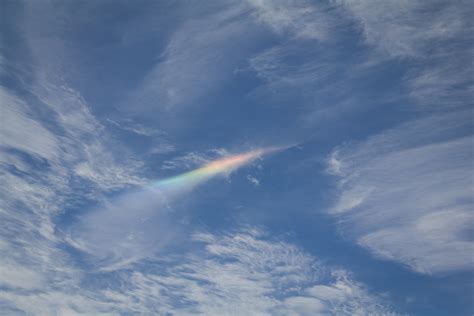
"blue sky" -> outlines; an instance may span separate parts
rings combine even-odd
[[[474,253],[473,230],[473,75],[472,42],[474,5],[469,1],[264,1],[5,1],[1,1],[0,92],[0,314],[14,315],[472,315]],[[284,150],[257,157],[208,179],[164,191],[151,184],[229,157],[274,146],[286,146]]]

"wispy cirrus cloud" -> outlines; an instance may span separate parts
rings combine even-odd
[[[315,55],[318,51],[315,47],[305,47],[308,49],[304,53],[297,47],[295,42],[291,42],[273,47],[255,56],[249,60],[250,67],[266,84],[266,89],[270,92],[274,93],[278,99],[291,92],[287,91],[292,87],[298,87],[300,92],[304,94],[316,93],[319,90],[323,90],[328,83],[328,79],[335,74],[338,68],[329,56],[322,57],[315,61],[307,51],[312,50]],[[295,64],[291,62],[298,54],[300,62]]]
[[[107,138],[104,134],[100,125],[89,113],[85,103],[78,99],[74,99],[75,93],[69,94],[72,90],[49,86],[49,93],[54,93],[50,100],[45,91],[29,85],[23,87],[21,96],[8,88],[2,88],[2,118],[5,122],[0,129],[0,166],[2,187],[0,209],[1,226],[0,231],[2,242],[0,246],[0,254],[4,260],[0,263],[2,291],[4,300],[24,290],[35,291],[46,288],[50,289],[63,286],[69,278],[80,272],[71,265],[69,255],[60,248],[64,241],[58,233],[58,219],[76,205],[80,205],[99,198],[103,192],[138,184],[142,182],[141,178],[134,173],[139,167],[132,161],[118,161],[111,156]],[[37,110],[38,106],[50,114],[46,121]],[[29,92],[25,98],[25,89]],[[12,313],[18,311],[12,308]]]
[[[9,71],[3,75],[8,79],[2,82],[0,99],[2,104],[0,134],[0,179],[2,186],[0,197],[0,242],[2,301],[2,310],[10,314],[24,313],[8,301],[23,292],[38,293],[37,302],[47,298],[49,294],[39,293],[43,290],[51,291],[71,285],[69,281],[82,273],[71,264],[69,254],[63,250],[64,241],[60,235],[58,223],[64,214],[89,201],[99,199],[103,193],[143,183],[138,171],[141,165],[128,154],[126,149],[117,145],[91,111],[89,106],[80,93],[70,87],[58,76],[57,69],[62,60],[53,58],[44,52],[44,42],[35,46],[27,25],[22,24],[22,29],[30,58],[20,63],[10,59],[6,62]],[[67,290],[52,297],[65,297]],[[39,307],[38,314],[51,314]],[[122,158],[113,157],[116,152],[122,152]],[[68,310],[57,309],[56,313],[67,313]]]
[[[172,33],[164,51],[160,55],[157,63],[144,78],[129,102],[141,104],[140,109],[144,110],[161,112],[189,110],[189,106],[201,103],[204,97],[215,93],[221,83],[230,77],[234,69],[242,58],[242,54],[235,54],[232,48],[232,42],[239,38],[249,29],[249,25],[246,21],[244,7],[240,5],[223,6],[211,4],[205,18],[201,16],[192,16]],[[243,43],[241,49],[250,44]]]
[[[111,119],[106,119],[107,122],[118,128],[138,135],[151,137],[152,136],[156,136],[162,134],[159,130],[146,127],[133,121],[134,120],[126,119],[119,122]]]
[[[161,168],[165,170],[188,170],[204,164],[209,162],[220,157],[222,157],[229,153],[224,149],[210,151],[206,153],[192,152],[187,153],[181,156],[177,157],[173,159],[164,161]]]
[[[93,273],[89,278],[98,279],[105,277],[117,286],[109,286],[100,283],[86,282],[79,288],[80,277],[73,277],[65,289],[58,285],[54,288],[46,287],[34,292],[16,292],[0,291],[0,295],[10,310],[41,315],[60,313],[95,314],[100,315],[133,313],[137,314],[162,313],[221,315],[240,315],[243,310],[254,315],[301,315],[330,314],[348,315],[361,314],[396,315],[380,297],[369,292],[364,285],[353,280],[347,271],[324,266],[315,258],[296,246],[281,240],[269,239],[261,229],[248,227],[231,233],[220,233],[198,232],[193,234],[192,246],[183,252],[171,252],[166,260],[157,258],[149,261],[146,266],[135,265],[133,269],[120,269],[113,271]]]
[[[329,172],[340,177],[341,194],[331,211],[341,219],[341,229],[379,257],[400,262],[420,273],[450,273],[473,268],[473,258],[466,254],[472,252],[473,245],[466,225],[474,220],[468,211],[472,206],[471,192],[473,187],[472,179],[469,175],[472,167],[472,123],[468,118],[473,116],[469,109],[473,92],[473,80],[469,73],[472,68],[471,48],[467,43],[472,25],[467,17],[473,6],[460,2],[391,1],[382,3],[370,1],[340,1],[342,7],[352,15],[359,26],[366,44],[375,48],[379,52],[378,63],[396,60],[400,64],[411,65],[411,70],[406,72],[401,83],[410,104],[429,107],[433,112],[416,114],[422,119],[401,124],[397,127],[374,136],[352,148],[335,149],[328,159]],[[448,108],[455,112],[448,114],[444,110]]]
[[[36,156],[54,161],[59,159],[57,155],[59,148],[56,137],[52,133],[31,117],[28,113],[30,111],[24,101],[6,88],[2,87],[0,91],[0,98],[2,102],[2,146],[9,148],[15,148],[20,151],[26,152]]]
[[[260,185],[260,181],[255,177],[251,175],[247,175],[247,180],[251,183],[256,186],[259,186]]]
[[[334,22],[330,15],[326,14],[328,8],[322,4],[318,5],[307,1],[300,1],[298,2],[285,0],[281,1],[251,0],[247,3],[255,10],[252,13],[256,19],[269,27],[273,31],[279,34],[293,36],[300,39],[321,40],[325,40],[328,36],[331,27]]]
[[[410,95],[419,104],[430,106],[465,106],[467,101],[474,92],[474,82],[471,73],[473,65],[471,56],[472,49],[469,43],[474,26],[471,21],[470,17],[474,11],[474,7],[465,1],[450,2],[436,1],[428,3],[423,1],[388,1],[384,2],[370,1],[339,1],[355,19],[359,25],[366,42],[390,58],[400,59],[411,65],[412,70],[406,76],[406,86],[410,91]]]
[[[467,35],[468,20],[470,7],[467,3],[462,1],[449,3],[441,1],[436,1],[429,3],[422,1],[387,1],[383,3],[369,0],[365,1],[337,1],[355,17],[360,24],[362,33],[366,42],[395,57],[427,57],[426,53],[434,47],[440,52],[447,51],[447,47],[442,47],[450,40],[462,40],[459,35]]]
[[[474,263],[471,255],[474,245],[469,238],[469,225],[474,219],[469,211],[472,206],[471,193],[474,187],[471,174],[473,137],[468,131],[472,127],[468,111],[449,115],[435,116],[410,122],[371,138],[365,142],[351,148],[341,148],[333,152],[328,161],[329,171],[340,177],[340,196],[330,212],[341,219],[341,229],[363,246],[378,256],[405,264],[415,271],[426,273],[443,273],[472,269]]]
[[[249,58],[249,66],[263,82],[252,94],[275,102],[288,103],[305,108],[304,120],[312,124],[331,112],[336,119],[348,110],[373,108],[383,104],[401,103],[400,107],[426,106],[435,111],[447,106],[461,108],[471,104],[470,100],[474,90],[474,82],[471,74],[473,68],[469,39],[472,28],[468,13],[473,10],[472,6],[462,2],[384,1],[337,1],[321,8],[314,4],[305,4],[308,12],[317,11],[321,17],[313,19],[321,22],[329,36],[318,41],[289,36],[283,41]],[[392,89],[371,89],[367,87],[378,87],[380,80],[378,71],[394,62],[406,71],[386,77],[393,78]],[[292,10],[281,9],[277,14],[285,15]],[[264,7],[274,7],[264,2],[258,2]],[[350,51],[357,51],[357,54],[345,55]],[[353,35],[348,37],[348,28]],[[342,29],[342,25],[351,27]]]

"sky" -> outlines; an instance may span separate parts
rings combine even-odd
[[[0,315],[473,315],[474,286],[474,117],[473,26],[474,6],[473,1],[361,0],[300,1],[280,0],[210,1],[2,0],[0,8]]]

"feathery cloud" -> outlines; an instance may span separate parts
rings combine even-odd
[[[342,228],[361,245],[380,257],[400,262],[419,272],[426,273],[443,273],[471,269],[474,263],[471,254],[474,249],[474,244],[469,238],[469,225],[474,219],[468,209],[472,208],[471,194],[474,187],[471,174],[473,137],[468,133],[471,122],[464,112],[432,117],[407,123],[376,136],[357,146],[337,149],[328,160],[329,169],[338,171],[334,174],[340,178],[340,195],[330,212],[342,219]]]

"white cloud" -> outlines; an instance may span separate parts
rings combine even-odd
[[[163,154],[172,152],[176,151],[176,146],[168,142],[163,142],[157,141],[159,142],[155,142],[151,147],[149,151],[150,154]]]
[[[102,127],[92,115],[83,100],[71,89],[44,83],[38,85],[25,87],[38,97],[41,102],[32,104],[28,104],[22,99],[13,95],[9,90],[2,88],[2,100],[5,106],[2,110],[2,118],[6,122],[2,125],[0,141],[5,155],[8,159],[8,165],[13,165],[29,172],[35,172],[34,168],[20,158],[19,153],[29,154],[34,159],[44,159],[43,163],[51,169],[48,175],[42,179],[51,181],[64,182],[73,177],[79,176],[104,189],[111,189],[123,186],[142,183],[142,179],[132,174],[140,167],[140,163],[132,160],[123,159],[119,161],[111,155],[118,150],[116,146],[111,149],[106,147],[112,143],[104,132]],[[52,110],[48,119],[44,118],[35,112],[35,104],[45,111]],[[52,186],[48,190],[55,190]]]
[[[252,57],[249,61],[250,68],[265,82],[264,88],[266,92],[270,92],[276,96],[275,100],[281,100],[281,98],[288,94],[295,98],[292,90],[296,87],[298,88],[298,97],[312,96],[319,92],[329,88],[334,82],[329,80],[338,73],[341,74],[347,72],[342,63],[338,64],[334,62],[333,57],[326,55],[323,56],[317,47],[305,46],[304,50],[299,46],[297,41],[290,41],[290,42],[272,47]],[[319,58],[314,58],[314,55],[319,55]],[[297,59],[297,64],[293,61]]]
[[[338,149],[338,166],[342,165],[339,171],[340,181],[340,196],[331,211],[335,215],[342,217],[342,229],[360,244],[379,256],[400,262],[419,272],[428,273],[442,273],[473,268],[474,263],[471,254],[474,249],[474,245],[468,238],[468,223],[472,223],[472,217],[467,210],[473,206],[471,197],[474,186],[472,179],[472,153],[473,137],[465,134],[470,122],[468,113],[461,112],[449,115],[436,116],[407,123],[370,139],[364,143],[351,148]],[[334,164],[332,155],[329,159],[329,166]]]
[[[248,175],[247,176],[247,180],[251,183],[256,186],[259,186],[260,185],[260,181],[256,178],[254,176]]]
[[[293,36],[303,39],[311,39],[324,40],[328,36],[328,32],[330,21],[325,9],[321,6],[305,1],[289,1],[285,0],[281,1],[249,0],[249,5],[255,9],[254,15],[259,20],[266,25],[273,31],[277,33]]]
[[[131,158],[129,153],[110,137],[90,110],[89,106],[79,93],[65,84],[64,78],[57,78],[65,73],[56,69],[63,67],[61,58],[50,57],[51,52],[61,54],[60,50],[50,49],[61,47],[60,42],[46,50],[43,41],[36,46],[27,25],[19,16],[18,24],[32,55],[32,60],[25,60],[23,65],[10,68],[15,70],[7,74],[16,84],[15,88],[2,86],[0,93],[2,108],[0,115],[0,180],[2,187],[0,194],[0,230],[1,242],[0,255],[2,262],[0,269],[2,310],[10,314],[19,314],[19,309],[28,310],[35,309],[34,314],[45,315],[74,313],[88,308],[76,306],[86,305],[90,300],[82,298],[79,294],[68,296],[69,290],[77,289],[77,276],[83,273],[71,262],[70,254],[64,251],[61,228],[57,224],[65,212],[98,197],[107,191],[143,183],[143,179],[137,174],[141,164]],[[66,307],[72,300],[76,307]],[[62,307],[45,308],[49,304]]]
[[[91,255],[88,261],[103,270],[108,270],[127,265],[160,252],[175,240],[181,233],[182,229],[173,218],[167,201],[173,196],[169,194],[165,195],[153,188],[146,188],[137,191],[122,195],[114,199],[102,202],[83,215],[70,227],[68,232],[71,245]]]
[[[437,211],[424,215],[410,223],[392,228],[383,228],[363,236],[359,241],[361,245],[370,249],[380,257],[405,263],[418,272],[427,273],[450,271],[456,271],[462,269],[472,269],[474,265],[474,243],[468,239],[468,235],[474,221],[474,216],[469,209],[457,208]],[[416,243],[412,238],[417,238]]]
[[[208,315],[239,315],[243,312],[254,315],[266,315],[277,314],[284,310],[285,315],[293,314],[301,315],[302,310],[312,313],[323,311],[342,310],[342,306],[348,306],[345,314],[349,315],[354,309],[349,306],[364,296],[367,310],[374,306],[379,306],[376,298],[371,296],[359,285],[348,278],[343,279],[334,273],[335,284],[325,285],[337,293],[334,297],[326,297],[322,300],[316,298],[318,290],[311,287],[321,282],[320,278],[328,277],[320,264],[296,247],[284,242],[266,240],[260,231],[251,229],[234,234],[216,235],[205,233],[195,235],[196,240],[204,243],[205,251],[200,247],[188,254],[177,263],[170,262],[164,272],[158,274],[135,272],[132,276],[134,287],[123,293],[118,293],[108,290],[104,294],[116,302],[120,306],[127,306],[138,309],[156,306],[155,312],[176,312],[183,315],[200,313]],[[348,288],[341,291],[341,282]],[[386,311],[380,304],[379,312]],[[156,304],[156,299],[160,299],[160,304]]]
[[[0,87],[0,101],[2,105],[0,120],[1,120],[0,133],[0,141],[2,146],[16,148],[21,151],[27,152],[40,157],[54,161],[58,159],[59,145],[55,136],[34,119],[29,113],[28,108],[24,102],[7,89]]]
[[[38,315],[65,314],[92,314],[96,315],[129,314],[158,314],[175,313],[181,315],[203,314],[210,315],[240,315],[244,312],[253,315],[302,315],[327,314],[350,315],[393,315],[382,299],[368,292],[363,285],[351,279],[346,271],[323,266],[319,261],[294,245],[281,241],[268,239],[260,229],[247,228],[237,232],[226,234],[197,233],[193,235],[193,241],[185,252],[173,251],[166,256],[148,260],[146,265],[137,264],[131,269],[119,269],[107,272],[90,271],[85,275],[71,269],[66,276],[67,282],[51,281],[35,291],[18,291],[0,290],[0,297],[5,307],[12,311]],[[109,282],[100,282],[105,276]],[[94,279],[92,284],[86,277]],[[45,278],[52,278],[47,272]]]
[[[245,32],[249,30],[249,25],[243,15],[243,7],[239,5],[233,5],[226,8],[211,5],[205,16],[191,17],[171,34],[170,39],[156,66],[146,75],[139,87],[127,104],[141,104],[139,109],[163,113],[185,110],[189,111],[189,105],[195,105],[202,101],[202,98],[213,94],[225,80],[231,76],[234,69],[242,58],[243,53],[249,45],[243,42]],[[235,41],[240,41],[239,53],[235,53],[234,46]],[[162,125],[168,124],[164,119]],[[170,117],[176,119],[177,117],[171,115]]]
[[[316,315],[346,315],[397,315],[386,306],[383,305],[380,301],[374,300],[374,297],[368,296],[366,291],[362,285],[350,279],[344,270],[333,270],[332,274],[334,281],[327,285],[315,285],[304,290],[306,296],[291,297],[285,300],[285,305],[287,305],[287,309],[276,311],[283,315]]]
[[[402,58],[408,62],[416,61],[408,66],[413,69],[407,74],[405,83],[410,91],[410,95],[420,104],[431,106],[435,105],[450,106],[466,106],[474,91],[474,86],[471,74],[473,64],[471,47],[468,43],[470,35],[474,29],[470,20],[474,10],[474,6],[464,1],[382,1],[343,1],[339,1],[358,22],[361,28],[365,41],[389,57]]]
[[[270,102],[300,104],[314,113],[304,112],[303,122],[315,125],[315,121],[331,115],[339,118],[341,113],[356,106],[359,111],[373,102],[379,104],[401,100],[409,106],[413,104],[432,107],[437,110],[447,107],[465,107],[470,106],[474,88],[471,72],[473,64],[472,54],[468,39],[473,30],[470,16],[474,7],[463,2],[423,1],[334,1],[329,6],[330,10],[306,3],[296,5],[292,2],[277,2],[253,1],[261,20],[273,26],[276,31],[286,35],[287,40],[256,55],[249,59],[249,66],[265,83],[253,92],[254,97],[264,95]],[[393,90],[387,89],[381,98],[372,90],[355,89],[362,83],[370,84],[368,74],[387,61],[395,62],[402,68],[408,69],[396,83]],[[309,26],[304,16],[317,12],[317,16],[311,19],[319,22],[327,40],[321,43],[311,43],[291,34],[297,33],[301,25]],[[339,27],[344,24],[354,26],[352,31],[360,33],[369,50],[361,50],[359,46],[352,46]],[[350,56],[345,54],[340,45],[360,52]],[[369,99],[366,94],[359,101],[360,93],[374,93]],[[304,7],[302,16],[298,15],[300,5]],[[368,99],[377,101],[367,102]]]
[[[174,170],[178,169],[185,170],[189,170],[208,163],[213,160],[208,155],[195,152],[191,152],[182,156],[175,158],[171,160],[167,160],[162,163],[161,169],[168,170]]]
[[[149,128],[144,126],[129,119],[125,119],[118,122],[114,120],[110,119],[106,119],[107,122],[118,128],[138,135],[151,137],[152,136],[158,136],[162,135],[162,132],[156,129]]]
[[[327,161],[327,167],[328,165],[327,172],[333,175],[340,175],[342,171],[342,162],[339,157],[339,151],[335,150],[331,153],[331,154]]]
[[[3,262],[0,265],[0,283],[3,286],[7,286],[15,288],[32,289],[39,288],[44,285],[44,280],[41,274],[33,270],[22,267],[12,265],[8,265]]]
[[[210,162],[231,155],[226,149],[222,148],[218,148],[216,149],[211,149],[203,153],[199,152],[190,152],[178,157],[171,160],[167,160],[162,163],[162,169],[167,170],[184,170],[188,171],[206,164]]]
[[[0,291],[0,298],[9,304],[5,306],[5,311],[10,310],[12,315],[16,314],[21,315],[25,313],[43,316],[54,315],[98,315],[102,316],[111,315],[117,315],[117,311],[112,311],[111,304],[103,303],[90,296],[52,290],[50,291],[36,292],[22,294]]]
[[[126,159],[119,162],[112,158],[108,141],[100,126],[79,98],[73,102],[75,94],[69,94],[71,90],[50,86],[47,92],[36,86],[27,86],[22,87],[35,94],[41,94],[41,99],[48,104],[39,102],[29,94],[25,97],[14,96],[11,90],[2,87],[2,100],[6,110],[1,113],[7,115],[8,123],[2,125],[0,165],[2,189],[0,193],[0,232],[2,243],[0,250],[0,257],[5,258],[0,267],[0,274],[3,302],[13,300],[17,308],[2,303],[2,309],[17,313],[19,308],[27,310],[37,308],[34,314],[44,315],[59,314],[66,314],[75,310],[64,306],[52,309],[42,309],[48,301],[53,305],[62,305],[55,300],[67,296],[66,292],[54,294],[55,289],[67,289],[81,271],[75,269],[67,253],[61,249],[62,242],[61,233],[56,224],[59,216],[76,204],[84,203],[86,199],[95,199],[104,191],[143,182],[140,177],[134,175],[137,169],[136,164],[128,163]],[[24,290],[32,295],[27,299],[23,296]],[[41,110],[51,115],[46,118],[41,115]],[[80,306],[83,302],[79,299],[74,306]],[[53,98],[49,98],[46,93],[56,94]],[[75,301],[73,297],[64,302]],[[81,307],[77,310],[88,310]]]
[[[465,22],[469,17],[469,5],[461,5],[463,2],[452,2],[434,1],[430,2],[405,0],[399,1],[386,1],[382,2],[370,0],[361,1],[342,0],[338,2],[344,5],[348,10],[359,22],[366,41],[393,56],[413,56],[418,57],[427,52],[426,49],[449,39],[454,39],[464,32]]]
[[[447,58],[439,58],[420,70],[409,72],[406,77],[407,84],[410,90],[410,96],[419,104],[432,107],[438,105],[445,107],[455,107],[470,106],[471,99],[474,94],[474,81],[471,73],[474,65],[469,50],[458,50]]]
[[[290,40],[273,46],[253,56],[248,60],[249,68],[263,83],[251,90],[250,97],[262,104],[269,104],[278,111],[285,109],[290,112],[281,112],[287,117],[286,124],[288,128],[287,135],[297,135],[297,139],[306,138],[304,127],[313,129],[325,124],[330,120],[335,122],[341,120],[341,114],[345,115],[352,110],[363,111],[374,105],[366,102],[367,96],[365,91],[358,91],[351,87],[366,80],[367,70],[358,64],[364,58],[345,55],[347,51],[335,50],[331,45],[303,42],[299,40]],[[338,40],[336,35],[333,40]]]

